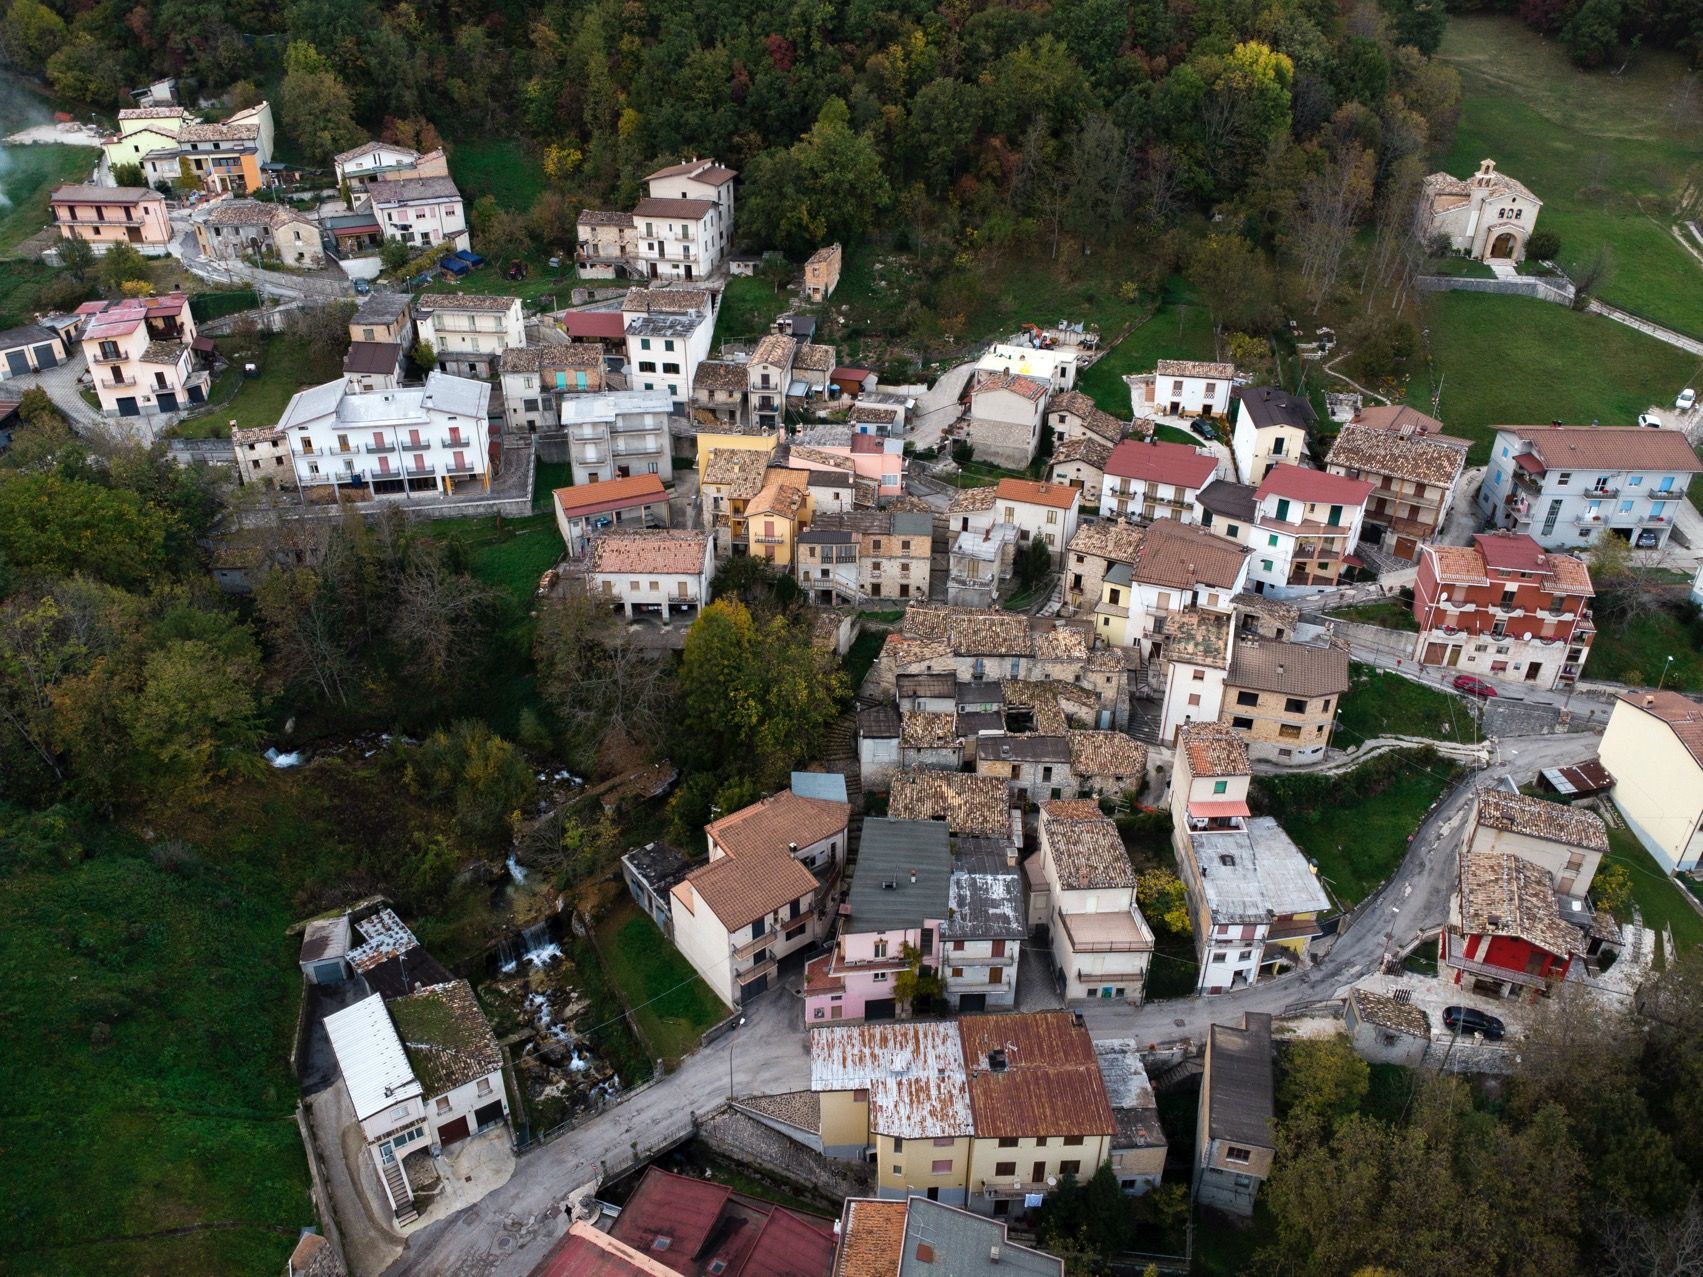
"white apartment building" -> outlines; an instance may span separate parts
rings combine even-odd
[[[494,376],[503,351],[525,344],[524,322],[520,298],[447,293],[421,295],[414,301],[419,340],[430,343],[436,355],[439,371],[472,377]]]
[[[1150,440],[1123,440],[1112,449],[1104,468],[1098,502],[1102,517],[1127,519],[1132,522],[1147,522],[1166,516],[1186,523],[1193,521],[1195,501],[1201,489],[1216,476],[1218,461],[1212,453],[1183,444]]]
[[[658,170],[646,178],[647,197],[634,208],[632,253],[643,277],[688,280],[707,278],[732,249],[736,172],[711,160],[695,159]]]
[[[458,249],[470,248],[470,239],[462,198],[452,179],[445,177],[370,179],[366,188],[372,211],[385,239],[395,238],[408,245],[427,246],[448,242]]]
[[[331,487],[366,488],[375,497],[451,494],[458,486],[474,483],[489,488],[491,461],[487,420],[490,385],[433,371],[423,385],[364,393],[350,392],[342,379],[296,393],[278,422],[289,441],[297,483],[304,489]]]
[[[1605,531],[1646,549],[1666,546],[1692,475],[1703,469],[1682,431],[1636,427],[1576,427],[1534,426],[1498,428],[1478,500],[1479,512],[1492,526],[1528,534],[1547,550],[1583,545]]]
[[[979,377],[997,374],[1031,377],[1047,382],[1052,393],[1074,390],[1077,379],[1077,353],[1075,349],[1043,349],[1007,344],[996,344],[977,361],[974,376]]]
[[[85,317],[80,342],[103,413],[124,417],[175,412],[205,401],[211,373],[198,362],[191,344],[196,340],[196,326],[185,294],[175,293],[164,296],[82,304],[75,313]]]
[[[1304,464],[1309,432],[1317,417],[1307,399],[1270,386],[1251,387],[1238,389],[1232,447],[1239,482],[1258,485],[1274,465]]]
[[[672,402],[664,391],[633,390],[562,396],[556,409],[561,427],[569,436],[571,462],[575,486],[641,475],[656,475],[664,482],[672,482],[672,449],[668,426]]]
[[[1271,466],[1255,493],[1256,514],[1247,532],[1252,553],[1249,576],[1255,593],[1298,594],[1337,585],[1359,541],[1367,501],[1373,489],[1371,482],[1288,464]]]
[[[632,389],[665,391],[679,413],[691,396],[697,365],[708,358],[716,313],[709,293],[700,289],[674,288],[630,288],[622,306],[629,384]]]

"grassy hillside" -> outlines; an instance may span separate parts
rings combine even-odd
[[[100,155],[94,148],[39,144],[0,148],[0,236],[0,257],[9,254],[24,240],[43,228],[48,219],[47,204],[49,193],[60,184],[88,179]]]

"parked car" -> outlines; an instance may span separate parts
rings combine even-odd
[[[1483,680],[1469,674],[1459,674],[1451,681],[1454,689],[1468,694],[1487,698],[1497,696],[1495,688]]]
[[[353,287],[356,294],[363,296],[369,295],[372,291],[370,282],[365,279],[357,279],[353,281]]]
[[[1641,413],[1637,419],[1637,426],[1651,428],[1662,428],[1664,423],[1656,413]]]
[[[1675,403],[1676,408],[1682,411],[1690,411],[1697,403],[1697,391],[1692,388],[1685,388],[1678,396]]]
[[[1447,1006],[1443,1016],[1445,1026],[1457,1033],[1481,1034],[1487,1041],[1498,1041],[1504,1039],[1506,1027],[1502,1020],[1471,1007]]]
[[[1208,441],[1217,442],[1218,436],[1215,424],[1208,418],[1202,417],[1191,422],[1192,431]]]

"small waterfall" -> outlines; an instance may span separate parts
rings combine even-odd
[[[522,958],[533,967],[542,967],[563,957],[561,946],[551,938],[550,925],[547,921],[534,924],[524,929],[521,935]]]
[[[518,968],[520,956],[517,948],[509,939],[502,939],[498,945],[498,969],[501,974],[506,975],[514,974]]]
[[[516,886],[526,883],[527,871],[518,861],[512,850],[506,861],[506,868]]]

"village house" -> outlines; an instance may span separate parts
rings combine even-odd
[[[144,158],[150,153],[173,146],[178,132],[195,119],[185,108],[175,105],[136,106],[122,109],[117,115],[118,132],[103,139],[101,145],[110,171],[126,165],[142,168]]]
[[[1583,545],[1605,532],[1631,542],[1637,549],[1665,547],[1692,476],[1703,468],[1683,432],[1634,427],[1498,427],[1478,499],[1478,511],[1492,527],[1529,535],[1547,550]]]
[[[1035,458],[1051,384],[1047,378],[1006,372],[977,372],[969,393],[969,419],[963,429],[965,441],[972,447],[976,459],[986,464],[1014,470],[1025,470]]]
[[[736,172],[709,159],[694,159],[657,170],[645,178],[647,193],[632,212],[631,269],[638,277],[689,280],[709,278],[732,247]]]
[[[789,406],[800,410],[813,401],[825,400],[831,396],[832,384],[831,377],[836,355],[835,347],[806,341],[800,343],[794,355],[792,382],[788,385]]]
[[[1449,983],[1483,996],[1532,1000],[1548,991],[1551,984],[1582,976],[1585,932],[1562,918],[1551,873],[1541,865],[1512,852],[1473,853],[1464,843],[1459,858],[1459,884],[1451,897],[1448,923],[1442,933],[1438,956],[1440,971]]]
[[[1210,994],[1228,992],[1303,962],[1319,930],[1319,916],[1330,908],[1330,900],[1308,860],[1271,817],[1251,817],[1247,800],[1251,771],[1246,747],[1238,734],[1218,721],[1185,724],[1178,733],[1170,802],[1178,871],[1184,885],[1199,959],[1199,992]]]
[[[840,244],[835,243],[816,250],[806,261],[803,270],[803,283],[805,300],[814,303],[822,303],[829,299],[837,286],[841,274],[842,252]]]
[[[333,168],[339,188],[346,190],[350,197],[365,192],[370,181],[406,178],[446,178],[450,177],[446,154],[441,147],[423,154],[411,148],[382,141],[370,141],[333,157]]]
[[[978,530],[957,531],[952,541],[948,559],[949,569],[947,598],[949,605],[968,608],[992,608],[1000,590],[1013,575],[1018,532],[1014,524],[988,522]]]
[[[818,943],[828,932],[827,897],[845,862],[850,809],[847,803],[803,797],[788,790],[717,820],[706,827],[710,862],[691,871],[671,888],[671,915],[676,946],[725,1005],[737,1009],[745,998],[764,992],[776,978],[780,959]]]
[[[901,714],[892,705],[876,705],[860,708],[857,713],[857,730],[859,745],[859,772],[861,788],[866,792],[885,792],[899,768],[899,744],[902,728]]]
[[[664,625],[679,613],[696,614],[709,599],[709,586],[714,574],[713,542],[708,533],[666,528],[660,529],[611,530],[592,537],[585,582],[590,597],[619,605],[630,621],[636,609],[656,612]]]
[[[404,1160],[427,1149],[434,1158],[446,1147],[509,1120],[501,1052],[466,980],[433,985],[388,1001],[377,992],[324,1018],[325,1029],[356,1119],[398,1226],[414,1221],[418,1213]]]
[[[947,911],[940,928],[941,960],[945,999],[959,1014],[1014,1007],[1022,944],[1028,935],[1021,878],[1014,845],[1006,838],[959,837],[955,841]]]
[[[877,436],[885,439],[900,438],[904,435],[908,400],[900,402],[882,392],[864,392],[852,406],[846,421],[856,434]]]
[[[713,530],[717,557],[726,557],[736,546],[747,546],[746,510],[749,504],[763,490],[770,461],[770,452],[744,448],[718,448],[711,451],[706,465],[700,447],[700,495],[705,525]],[[765,440],[772,447],[773,439]]]
[[[997,522],[1011,524],[1017,528],[1019,548],[1038,540],[1047,544],[1050,561],[1055,567],[1061,563],[1065,548],[1075,533],[1082,505],[1081,491],[1075,488],[1004,477],[994,487],[994,513]]]
[[[1225,679],[1220,720],[1241,735],[1252,758],[1288,764],[1322,761],[1329,746],[1340,699],[1350,686],[1348,651],[1341,647],[1236,637]]]
[[[217,261],[263,264],[272,261],[304,268],[317,268],[325,264],[320,229],[315,221],[281,204],[248,199],[226,197],[197,208],[191,216],[197,242],[203,254]]]
[[[1360,987],[1350,988],[1343,1010],[1344,1028],[1356,1053],[1371,1063],[1395,1064],[1407,1068],[1417,1068],[1422,1064],[1431,1038],[1430,1018],[1425,1010],[1409,1001],[1399,1001],[1394,997]]]
[[[1248,548],[1192,524],[1161,517],[1144,529],[1128,529],[1134,536],[1085,540],[1073,551],[1067,581],[1067,599],[1076,587],[1076,577],[1080,572],[1084,596],[1097,567],[1104,562],[1094,611],[1095,634],[1102,643],[1137,649],[1152,670],[1162,671],[1161,660],[1167,655],[1168,631],[1173,619],[1192,609],[1229,615],[1234,598],[1245,589],[1249,574]],[[1075,563],[1078,552],[1085,561],[1080,567]]]
[[[1070,769],[1079,797],[1120,800],[1127,795],[1138,795],[1145,785],[1147,759],[1145,746],[1131,737],[1120,732],[1089,730],[1071,730],[1065,734],[1070,753]]]
[[[850,471],[860,483],[872,487],[867,499],[859,497],[858,504],[873,505],[876,500],[900,496],[904,493],[907,467],[902,439],[867,433],[858,433],[848,425],[821,424],[800,428],[793,436],[790,465],[811,469],[828,467]]]
[[[873,599],[926,600],[929,596],[931,573],[932,517],[912,512],[858,511],[816,516],[808,531],[798,537],[796,575],[812,601],[823,606],[860,603]]]
[[[1129,433],[1129,425],[1099,408],[1091,397],[1079,391],[1069,390],[1053,394],[1047,406],[1047,421],[1052,430],[1055,446],[1055,457],[1064,444],[1079,440],[1097,442],[1108,449],[1119,443]]]
[[[627,273],[633,222],[632,213],[606,210],[583,209],[577,217],[576,229],[575,267],[579,277],[587,279],[612,279],[624,277]]]
[[[432,372],[422,386],[363,393],[351,392],[341,379],[296,393],[277,423],[289,440],[296,482],[310,499],[335,497],[336,489],[347,488],[377,497],[438,493],[449,495],[459,487],[476,483],[487,490],[495,458],[488,430],[489,384]]]
[[[1073,348],[1047,349],[1025,345],[998,343],[989,348],[977,361],[972,376],[976,380],[1004,375],[1037,378],[1047,383],[1051,393],[1072,391],[1076,386],[1078,366],[1077,351]]]
[[[932,771],[899,771],[890,777],[888,815],[895,820],[941,820],[951,835],[987,838],[1011,837],[1021,832],[1021,808],[1013,808],[1007,786],[996,778],[963,773]]]
[[[1027,733],[983,732],[975,740],[975,768],[978,775],[1000,778],[1024,801],[1038,802],[1075,793],[1076,786],[1070,771],[1070,749],[1063,732],[1031,732]]]
[[[1133,414],[1138,417],[1169,416],[1179,418],[1224,418],[1228,416],[1235,375],[1234,365],[1228,363],[1160,359],[1153,372],[1128,376],[1124,380],[1130,389]]]
[[[1495,786],[1484,786],[1475,791],[1466,844],[1471,855],[1513,854],[1547,872],[1558,895],[1579,900],[1586,898],[1603,856],[1609,852],[1607,829],[1602,818],[1588,809],[1532,797]]]
[[[1242,1028],[1216,1023],[1208,1031],[1197,1116],[1193,1194],[1194,1202],[1241,1218],[1251,1218],[1259,1188],[1269,1176],[1276,1151],[1271,1015],[1244,1011]]]
[[[870,817],[864,821],[857,864],[832,951],[806,964],[803,1009],[806,1027],[836,1020],[889,1020],[912,1011],[902,985],[908,972],[926,976],[938,972],[943,962],[940,928],[947,915],[953,859],[946,828],[936,821],[904,821]]]
[[[657,475],[642,474],[604,482],[555,489],[552,496],[557,524],[569,555],[576,558],[584,554],[592,540],[609,530],[666,529],[671,525],[668,494]]]
[[[230,436],[237,477],[241,483],[258,483],[268,486],[294,486],[295,476],[287,434],[275,427],[258,427],[247,429],[233,429]]]
[[[544,417],[547,394],[557,436],[566,435],[574,483],[590,485],[644,475],[655,475],[667,483],[674,479],[669,424],[672,402],[663,391],[621,390],[593,394],[561,389],[563,379],[577,378],[579,371],[548,367],[548,359],[538,375],[541,384],[558,388],[537,391],[540,416]],[[524,397],[517,402],[524,413],[530,400]],[[521,373],[518,378],[523,382],[533,374]],[[573,351],[576,347],[564,347],[557,351]]]
[[[213,124],[185,119],[165,145],[144,154],[141,165],[149,184],[157,189],[164,182],[182,189],[198,189],[209,194],[248,194],[260,190],[266,181],[265,171],[272,158],[274,126],[270,104],[264,101]]]
[[[940,1264],[942,1272],[961,1277],[999,1277],[1008,1272],[1017,1277],[1063,1277],[1063,1260],[1010,1241],[1004,1224],[918,1195],[899,1200],[852,1198],[845,1201],[838,1229],[840,1241],[833,1277],[898,1277],[916,1271],[911,1265]]]
[[[86,240],[98,254],[114,243],[126,243],[149,255],[161,255],[174,236],[164,198],[151,188],[109,187],[69,183],[56,188],[49,198],[49,212],[61,238]]]
[[[1337,586],[1357,546],[1372,483],[1295,465],[1272,465],[1255,492],[1256,517],[1249,531],[1250,556],[1249,578],[1255,592],[1300,592]]]
[[[1091,608],[1101,600],[1105,574],[1116,564],[1132,564],[1144,537],[1143,530],[1123,522],[1097,521],[1081,524],[1067,544],[1065,572],[1065,604],[1074,612],[1086,607]],[[1119,604],[1127,607],[1127,599],[1122,599]]]
[[[353,342],[344,356],[343,367],[345,386],[352,393],[395,389],[403,382],[405,358],[402,346],[392,342]]]
[[[798,344],[793,338],[771,333],[758,340],[746,365],[748,405],[746,417],[762,429],[773,429],[779,425],[784,416],[788,387],[792,379],[792,367]]]
[[[1671,690],[1630,689],[1619,694],[1599,747],[1599,758],[1616,778],[1612,799],[1628,826],[1662,867],[1670,873],[1703,868],[1703,704]]]
[[[811,501],[805,472],[772,467],[766,473],[763,487],[748,502],[744,513],[747,538],[742,548],[744,552],[767,561],[780,571],[790,570],[795,560],[795,541],[800,532],[808,527],[812,516]]]
[[[1462,180],[1440,171],[1426,176],[1422,188],[1422,237],[1428,245],[1441,240],[1454,252],[1478,260],[1506,259],[1517,262],[1525,258],[1526,245],[1543,202],[1521,183],[1496,170],[1495,161],[1485,158],[1472,178]]]
[[[419,295],[414,302],[418,339],[432,346],[439,371],[483,379],[495,375],[503,352],[526,344],[521,301],[516,297],[448,293]]]
[[[65,334],[42,324],[30,324],[0,332],[0,381],[56,367],[70,357],[71,349]]]
[[[350,342],[396,343],[406,350],[413,345],[412,299],[405,294],[381,291],[374,291],[361,300],[349,324]]]
[[[177,412],[206,400],[210,374],[206,361],[197,357],[199,340],[188,299],[182,292],[162,296],[83,303],[75,312],[85,317],[79,341],[103,412],[123,417]]]
[[[1402,422],[1391,429],[1372,423],[1364,410],[1356,420],[1342,427],[1325,459],[1325,469],[1330,473],[1375,484],[1364,517],[1363,538],[1400,559],[1414,561],[1422,543],[1437,536],[1452,505],[1454,489],[1465,465],[1469,441],[1422,429],[1418,422]]]
[[[1039,823],[1040,847],[1037,870],[1031,873],[1032,898],[1041,896],[1056,981],[1067,1003],[1089,999],[1118,1000],[1137,1006],[1142,1002],[1155,939],[1135,900],[1136,876],[1115,824],[1089,799],[1042,802]]]
[[[1316,415],[1305,397],[1293,396],[1275,386],[1242,387],[1236,392],[1237,408],[1232,439],[1232,450],[1239,480],[1258,486],[1274,466],[1286,463],[1303,465],[1309,432],[1316,421]]]
[[[622,877],[632,898],[658,928],[672,941],[673,933],[670,901],[672,889],[693,867],[691,861],[675,848],[665,843],[651,842],[627,852],[622,858]]]
[[[1161,1185],[1169,1145],[1159,1118],[1156,1096],[1141,1057],[1141,1046],[1134,1038],[1096,1039],[1095,1048],[1101,1077],[1117,1126],[1111,1142],[1109,1160],[1120,1187],[1126,1195],[1137,1196]]]
[[[1226,539],[1245,545],[1257,513],[1256,489],[1250,485],[1235,483],[1219,478],[1210,482],[1196,494],[1193,521]]]
[[[1106,463],[1098,505],[1103,517],[1146,523],[1163,516],[1190,523],[1200,490],[1214,478],[1218,462],[1212,453],[1186,445],[1150,439],[1144,441],[1126,440],[1114,447]]]
[[[1233,639],[1233,620],[1230,612],[1191,608],[1165,618],[1164,634],[1153,641],[1153,656],[1148,665],[1147,692],[1160,692],[1159,740],[1170,744],[1184,724],[1197,721],[1214,721],[1221,715]],[[1116,580],[1109,574],[1107,589],[1115,588]]]
[[[604,389],[604,365],[601,347],[590,343],[572,343],[567,345],[511,346],[502,351],[496,367],[502,392],[505,421],[511,434],[553,433],[565,428],[557,403],[568,396],[600,394]],[[649,409],[667,415],[670,404],[661,396],[660,406]],[[586,437],[607,446],[607,435]],[[605,450],[602,464],[606,470],[609,456]],[[599,463],[587,461],[588,472]]]
[[[1413,614],[1419,629],[1412,656],[1423,665],[1455,669],[1481,676],[1529,683],[1545,690],[1580,678],[1596,631],[1588,608],[1594,593],[1586,563],[1574,556],[1546,551],[1528,535],[1501,532],[1475,534],[1472,546],[1424,545],[1414,586]]]
[[[708,356],[715,315],[711,294],[701,289],[679,288],[629,288],[622,306],[630,389],[666,390],[677,412],[684,413],[698,364]]]
[[[1085,504],[1096,509],[1105,475],[1106,465],[1112,454],[1112,448],[1096,437],[1084,435],[1067,440],[1056,446],[1047,474],[1048,483],[1076,487],[1083,492]]]
[[[690,401],[694,420],[703,425],[743,425],[748,419],[746,415],[748,376],[746,365],[742,363],[716,360],[704,360],[697,365],[693,378]]]
[[[458,250],[471,248],[470,239],[462,198],[453,180],[447,176],[430,177],[376,178],[366,181],[366,207],[379,225],[383,239],[395,239],[406,245],[430,246],[436,244],[447,244]]]

